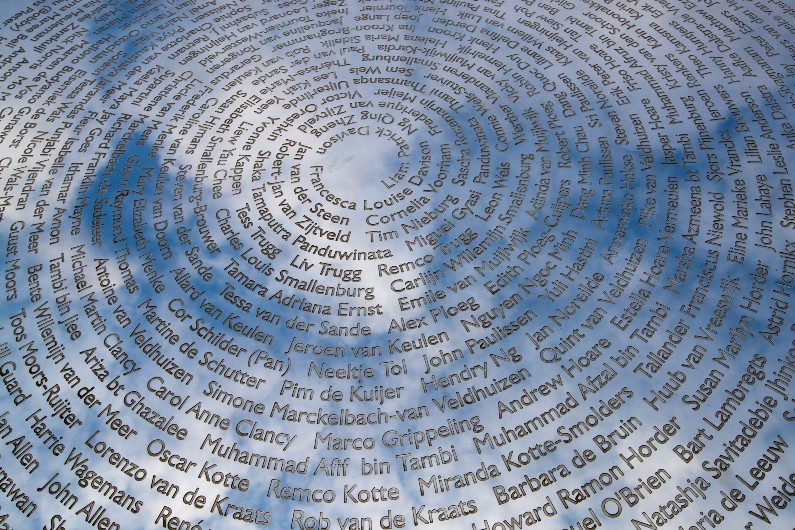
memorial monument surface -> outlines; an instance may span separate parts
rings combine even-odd
[[[787,0],[291,0],[41,0],[0,3],[0,245],[4,292],[0,318],[0,528],[385,530],[415,528],[491,530],[542,529],[781,529],[794,527],[795,482],[792,383],[795,372],[795,193],[789,168],[795,161],[795,5]]]

